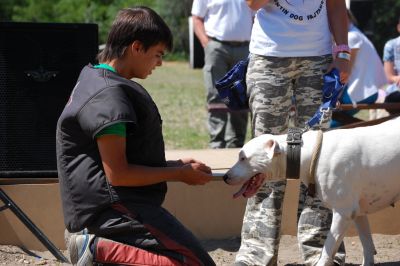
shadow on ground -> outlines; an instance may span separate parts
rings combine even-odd
[[[398,266],[400,265],[400,261],[398,262],[392,262],[378,263],[373,264],[376,266]],[[285,266],[305,266],[305,264],[285,264]],[[352,264],[354,263],[347,264],[346,262],[345,266],[359,266],[359,264]]]
[[[208,253],[217,249],[220,249],[231,252],[236,252],[239,250],[240,244],[240,238],[238,237],[234,237],[236,238],[232,238],[223,240],[205,240],[201,241],[202,244],[205,248]]]

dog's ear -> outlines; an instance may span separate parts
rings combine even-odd
[[[265,144],[265,149],[267,153],[268,158],[271,159],[275,156],[275,155],[280,153],[280,148],[278,142],[272,139],[269,139]]]

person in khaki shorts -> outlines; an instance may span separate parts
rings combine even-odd
[[[323,75],[333,66],[339,69],[342,83],[347,81],[350,57],[347,42],[347,20],[345,0],[309,0],[305,1],[285,0],[247,0],[249,7],[257,11],[253,27],[250,45],[250,58],[246,80],[248,92],[253,137],[266,133],[275,134],[284,134],[289,127],[304,127],[307,120],[314,114],[321,103]],[[287,181],[265,183],[254,197],[248,198],[241,236],[241,245],[235,260],[235,266],[277,265],[277,261],[282,213],[282,205]],[[307,195],[307,188],[301,183],[298,216],[298,238],[300,250],[306,265],[313,265],[318,261],[324,241],[329,230],[332,216],[330,210],[324,207],[318,199]],[[345,257],[343,244],[335,259],[335,263],[343,265]],[[332,43],[336,43],[332,57]],[[328,123],[320,127],[328,128]]]
[[[209,144],[210,148],[235,148],[243,146],[245,139],[247,128],[248,116],[247,112],[223,112],[213,109],[212,106],[216,104],[222,104],[215,87],[215,82],[220,79],[239,61],[247,58],[249,51],[248,47],[251,33],[252,23],[254,13],[246,4],[244,0],[194,0],[192,7],[192,14],[194,30],[196,35],[204,48],[205,58],[205,64],[203,68],[204,79],[204,83],[206,91],[208,108],[208,127],[210,139]]]

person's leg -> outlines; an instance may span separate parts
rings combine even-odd
[[[328,208],[324,207],[321,201],[317,198],[306,195],[307,188],[302,183],[300,191],[300,195],[298,215],[298,237],[299,245],[303,258],[307,265],[311,265],[318,260],[325,240],[330,227],[332,216],[331,212]],[[297,80],[295,84],[296,98],[298,113],[299,126],[304,125],[307,120],[316,112],[321,103],[322,92],[321,91],[323,81],[322,77],[330,63],[330,56],[324,57],[315,57],[302,59],[298,62],[301,75]],[[339,264],[344,264],[345,254],[343,242],[334,260]],[[323,130],[329,128],[329,121],[320,126]]]
[[[286,186],[286,181],[280,181],[278,182],[269,182],[262,186],[256,195],[248,199],[242,227],[241,238],[241,245],[239,251],[237,252],[234,265],[239,266],[245,265],[252,266],[277,265],[277,258],[281,233],[280,233],[282,213],[282,209],[284,194]]]
[[[247,111],[242,111],[244,112],[232,112],[228,113],[228,115],[225,136],[226,146],[224,147],[229,148],[238,148],[243,146],[246,136],[248,117],[249,116]]]
[[[226,144],[225,141],[225,133],[228,116],[227,112],[215,111],[209,105],[222,103],[219,98],[218,93],[215,87],[215,82],[222,78],[227,73],[229,69],[228,53],[225,48],[225,45],[211,39],[210,41],[204,50],[205,54],[205,64],[203,68],[204,83],[206,91],[207,103],[209,108],[208,113],[208,128],[210,137],[209,146],[212,148],[225,148]]]
[[[92,225],[88,227],[89,232],[97,236],[94,247],[94,260],[103,263],[125,264],[132,265],[141,261],[142,265],[148,265],[145,263],[153,262],[149,265],[216,265],[192,233],[188,230],[168,212],[161,207],[141,204],[135,204],[123,205],[119,204],[101,214]]]
[[[249,64],[247,75],[247,84],[250,101],[249,101],[252,118],[252,126],[253,136],[257,136],[265,133],[278,134],[284,133],[287,130],[289,109],[291,104],[290,99],[290,76],[286,78],[282,75],[290,74],[288,67],[290,64],[290,60],[252,55]],[[235,265],[276,265],[279,245],[281,224],[282,206],[286,184],[286,181],[269,182],[262,186],[257,194],[248,200],[242,228],[242,237],[241,246],[236,256]]]
[[[297,233],[300,251],[306,265],[311,266],[316,264],[321,256],[322,248],[329,232],[332,220],[332,211],[324,206],[322,202],[316,197],[307,196],[307,188],[302,182],[300,189],[300,197],[298,213],[298,235]],[[336,265],[345,265],[345,250],[344,243],[342,242],[336,255],[335,256],[334,261]]]
[[[207,116],[208,123],[209,141],[209,147],[213,149],[216,149],[225,148],[226,144],[224,139],[225,135],[226,121],[227,121],[228,113],[225,112],[209,110]]]
[[[226,127],[225,136],[226,148],[233,148],[242,147],[244,143],[246,137],[248,118],[249,116],[247,110],[237,112],[232,112],[228,113],[227,123]],[[244,60],[248,57],[249,51],[248,45],[241,46],[234,46],[230,47],[229,51],[230,61],[230,65],[229,70],[237,63],[242,60]]]

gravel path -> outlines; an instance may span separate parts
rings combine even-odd
[[[0,246],[0,265],[8,265],[12,266],[27,265],[70,265],[60,263],[55,260],[50,252],[34,252],[30,255],[25,251],[18,247],[12,246],[3,246]],[[375,245],[378,253],[375,257],[376,265],[387,266],[400,266],[400,235],[392,235],[394,236],[374,234],[373,236]],[[215,261],[218,266],[226,266],[232,264],[240,244],[239,238],[232,238],[234,239],[214,240],[203,241],[204,246]],[[287,265],[303,265],[298,250],[296,237],[290,236],[283,236],[281,240],[280,250],[279,248],[278,266]],[[362,248],[358,237],[345,237],[345,243],[347,252],[346,265],[358,265],[362,263]],[[40,257],[31,256],[35,254]],[[63,253],[68,256],[66,252]]]

